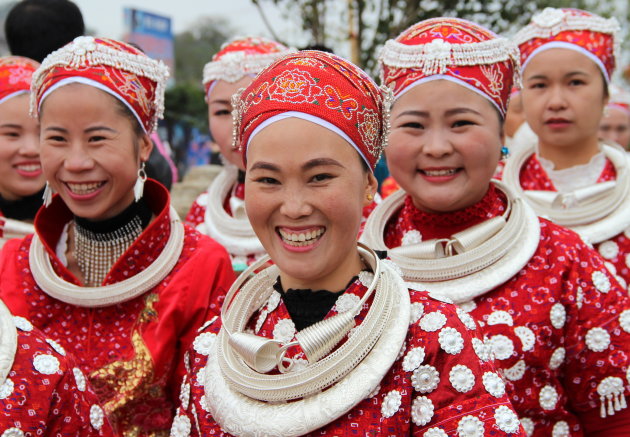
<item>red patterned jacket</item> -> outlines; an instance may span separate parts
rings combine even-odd
[[[48,295],[38,287],[30,271],[29,252],[32,237],[8,241],[0,255],[0,295],[13,313],[27,318],[47,335],[75,355],[83,372],[88,376],[104,408],[119,431],[129,435],[147,436],[166,432],[171,425],[177,398],[176,390],[184,374],[183,355],[192,342],[200,325],[219,310],[221,300],[233,282],[234,276],[226,250],[209,238],[186,226],[182,253],[172,271],[154,288],[127,302],[100,308],[80,307],[62,302]],[[116,283],[145,269],[163,250],[170,234],[169,199],[167,190],[157,183],[149,180],[145,186],[145,197],[155,216],[153,221],[119,259],[105,278],[104,285]],[[57,196],[48,208],[40,210],[35,223],[37,232],[44,244],[56,273],[69,282],[80,285],[78,280],[54,254],[64,225],[72,219],[72,214]]]
[[[481,323],[483,333],[494,352],[497,366],[505,377],[509,397],[529,436],[583,436],[586,428],[591,431],[616,422],[618,435],[609,430],[607,436],[628,435],[630,428],[627,422],[630,408],[615,412],[608,409],[609,398],[600,396],[610,384],[628,395],[627,373],[630,357],[630,300],[626,292],[614,278],[604,264],[604,260],[575,233],[540,218],[541,233],[539,246],[530,260],[520,272],[508,281],[460,306]],[[428,213],[418,210],[408,195],[401,209],[389,220],[384,236],[387,247],[399,247],[403,241],[413,242],[420,239],[444,238],[504,212],[507,200],[492,184],[485,197],[475,205],[453,213]],[[599,418],[602,405],[607,409],[605,419]],[[621,396],[610,396],[610,402],[619,401]]]
[[[45,336],[23,317],[14,317],[17,333],[17,348],[11,369],[5,381],[0,387],[0,428],[5,436],[26,437],[33,437],[42,435],[70,437],[80,436],[84,437],[111,436],[115,435],[108,420],[99,404],[95,394],[72,356],[67,355],[63,347]]]
[[[457,435],[492,436],[525,436],[506,396],[504,384],[496,372],[479,334],[479,329],[470,316],[453,305],[433,298],[426,292],[410,291],[412,308],[410,324],[406,339],[398,357],[377,389],[345,415],[309,435],[316,436],[452,436]],[[182,389],[180,407],[170,435],[176,437],[186,436],[228,436],[208,411],[204,389],[205,367],[221,325],[219,318],[200,331],[186,362],[188,370]],[[295,326],[279,293],[275,291],[268,301],[253,316],[248,326],[259,335],[286,343],[295,338]],[[372,273],[363,272],[338,299],[326,318],[347,310],[365,294]],[[289,349],[289,356],[297,366],[307,361],[298,347]],[[369,305],[365,305],[355,319],[359,325],[369,310]]]

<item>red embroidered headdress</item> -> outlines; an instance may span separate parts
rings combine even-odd
[[[12,97],[22,94],[30,92],[32,76],[35,70],[39,67],[39,63],[29,58],[14,56],[0,57],[0,104]]]
[[[382,69],[382,82],[393,88],[395,97],[399,97],[413,86],[433,80],[449,80],[464,86],[492,102],[504,116],[513,83],[517,82],[519,71],[518,50],[511,42],[476,24],[462,19],[441,17],[422,21],[407,29],[394,40],[387,41],[379,59]]]
[[[609,85],[609,93],[610,97],[607,106],[611,108],[619,109],[621,110],[630,116],[630,92],[626,89],[613,84]]]
[[[153,60],[139,50],[125,43],[110,39],[82,36],[47,56],[33,76],[31,100],[31,110],[33,114],[38,113],[42,102],[49,94],[59,87],[72,83],[81,83],[96,87],[116,97],[130,109],[148,134],[156,127],[158,118],[162,118],[164,109],[164,91],[169,69],[160,61]]]
[[[247,37],[233,40],[222,47],[220,51],[213,56],[211,61],[204,66],[203,73],[203,84],[207,96],[215,80],[224,80],[231,83],[236,82],[247,75],[255,76],[274,61],[279,58],[295,51],[277,42],[260,37]]]
[[[278,119],[292,117],[308,120],[323,126],[338,134],[355,148],[370,168],[374,168],[386,143],[389,126],[389,106],[392,98],[389,90],[379,88],[369,76],[347,60],[332,54],[316,51],[301,51],[281,58],[262,72],[243,92],[234,96],[234,146],[246,151],[251,138],[259,131]]]
[[[580,52],[596,63],[603,73],[608,83],[615,68],[615,59],[619,49],[620,39],[618,34],[620,29],[618,21],[614,18],[606,19],[592,13],[576,9],[565,9],[545,8],[542,12],[534,16],[531,22],[517,33],[512,40],[519,46],[521,54],[521,60],[524,70],[530,60],[537,54],[545,50],[553,48],[565,48]]]

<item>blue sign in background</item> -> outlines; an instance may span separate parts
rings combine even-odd
[[[134,9],[126,9],[125,12],[128,29],[132,32],[136,32],[140,33],[153,35],[157,37],[166,38],[172,38],[171,23],[171,19],[168,17],[162,16],[147,12]]]
[[[172,32],[172,21],[170,17],[163,16],[145,11],[129,8],[124,9],[126,32],[125,39],[127,42],[134,43],[150,57],[161,60],[168,66],[171,73],[169,84],[173,84],[174,66],[174,38]]]

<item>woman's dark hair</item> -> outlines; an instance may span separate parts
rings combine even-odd
[[[609,94],[609,89],[607,80],[602,71],[600,69],[600,74],[602,79],[603,87],[603,93],[604,99],[608,99],[610,95]]]
[[[13,55],[28,57],[41,63],[45,57],[53,51],[60,48],[85,32],[85,27],[81,11],[74,2],[67,0],[22,0],[13,7],[7,16],[5,22],[5,29],[6,39],[10,50]]]

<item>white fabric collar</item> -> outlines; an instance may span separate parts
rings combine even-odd
[[[602,151],[594,155],[588,163],[575,166],[560,170],[556,170],[553,162],[537,155],[539,162],[553,183],[558,192],[565,193],[596,184],[606,165],[606,157]]]

